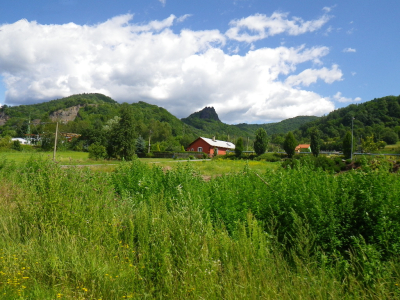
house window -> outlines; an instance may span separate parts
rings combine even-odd
[[[198,147],[198,152],[203,152],[203,148],[202,147]]]
[[[191,148],[192,153],[194,150],[194,148]]]

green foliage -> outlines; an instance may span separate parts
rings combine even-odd
[[[138,156],[143,156],[146,151],[146,144],[144,140],[140,135],[136,140],[135,146],[136,150],[135,151]]]
[[[107,154],[106,148],[104,146],[97,143],[93,143],[88,147],[89,157],[90,159],[94,159],[97,160],[106,158]]]
[[[259,128],[255,133],[254,150],[258,156],[262,154],[265,153],[266,150],[268,145],[268,137],[267,133],[263,128]]]
[[[390,130],[384,130],[386,131],[382,134],[381,139],[385,142],[390,145],[396,144],[398,142],[399,138],[398,139],[398,134],[392,130],[388,129]]]
[[[342,143],[343,145],[343,153],[345,158],[350,158],[352,153],[352,136],[350,131],[348,131],[345,136]]]
[[[363,151],[366,152],[370,153],[376,151],[378,148],[378,144],[374,142],[374,136],[372,135],[373,136],[369,136],[364,139],[361,140],[361,143]]]
[[[260,155],[255,158],[255,160],[261,161],[276,162],[281,161],[282,157],[281,158],[281,154],[277,153],[265,153],[261,155]]]
[[[292,158],[295,153],[295,149],[298,143],[294,136],[292,132],[289,132],[286,136],[284,142],[283,147],[289,158]]]
[[[237,157],[240,157],[242,154],[244,146],[243,145],[243,139],[240,137],[237,141],[235,145],[235,153]]]
[[[351,131],[353,119],[354,136],[355,140],[359,142],[360,138],[373,135],[380,140],[385,136],[390,139],[395,136],[391,132],[399,133],[400,117],[400,96],[388,96],[376,99],[356,105],[354,104],[338,109],[321,118],[300,126],[301,138],[308,138],[311,128],[316,127],[321,133],[321,138],[326,142],[334,140],[343,140],[347,131]]]
[[[107,153],[109,157],[117,158],[129,161],[133,159],[135,154],[134,148],[136,139],[135,137],[134,124],[135,124],[133,111],[130,105],[126,103],[121,105],[120,112],[120,119],[117,126],[115,124],[111,130],[110,137],[108,141]]]
[[[300,156],[295,158],[284,160],[281,167],[285,168],[289,168],[287,167],[294,168],[303,167],[305,166],[311,168],[315,171],[319,169],[330,172],[337,173],[345,169],[347,164],[343,162],[341,157],[338,156],[334,157],[319,156],[317,157],[304,156]]]
[[[20,141],[18,140],[14,140],[16,141],[13,141],[12,149],[16,150],[17,151],[22,151],[22,147]]]
[[[146,165],[137,160],[123,164],[112,174],[95,173],[83,168],[62,168],[53,163],[31,158],[20,167],[0,158],[0,224],[2,229],[0,242],[1,256],[0,264],[1,294],[4,299],[55,299],[59,297],[74,299],[184,299],[307,299],[312,298],[347,299],[395,299],[400,297],[398,285],[400,265],[398,258],[400,254],[400,177],[381,169],[332,175],[305,162],[288,169],[257,174],[247,166],[242,172],[214,178],[204,181],[189,164],[179,164],[176,170],[164,170]],[[321,159],[308,156],[303,159],[316,160]]]
[[[0,150],[5,150],[11,148],[11,139],[13,139],[9,136],[5,136],[5,137],[0,138]]]
[[[319,131],[318,130],[317,128],[313,128],[311,132],[311,142],[310,147],[312,152],[315,157],[318,157],[320,150],[320,144],[321,144]]]

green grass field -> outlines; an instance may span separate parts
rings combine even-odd
[[[192,164],[193,168],[202,175],[212,177],[224,175],[224,174],[235,173],[242,171],[246,165],[252,170],[256,172],[263,173],[267,169],[275,170],[279,165],[279,163],[272,163],[256,161],[252,161],[238,160],[234,161],[228,160],[219,160],[215,161],[209,160],[192,160],[188,161],[184,160],[177,160],[165,158],[140,158],[139,160],[148,164],[161,167],[167,170],[176,169],[179,164]],[[56,152],[56,161],[61,165],[78,166],[87,166],[91,169],[103,172],[110,172],[116,169],[121,162],[116,160],[93,160],[88,158],[88,152],[64,151]],[[0,152],[0,158],[2,158],[19,163],[23,163],[32,158],[35,159],[53,160],[53,152],[25,152],[9,151],[7,152]]]
[[[89,168],[61,167],[46,156],[34,156],[18,163],[11,163],[12,154],[8,160],[0,157],[0,299],[270,299],[400,299],[400,267],[400,177],[383,170],[353,171],[337,175],[303,166],[285,170],[274,164],[239,161],[181,162],[157,162],[153,160],[135,160],[129,163],[123,162],[107,172],[95,172]],[[66,153],[65,158],[78,161],[86,159]],[[204,180],[204,173],[212,178]]]

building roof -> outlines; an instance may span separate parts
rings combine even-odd
[[[300,145],[296,146],[295,150],[304,149],[306,149],[310,148],[310,144],[298,144]]]
[[[212,146],[217,147],[229,149],[235,149],[235,145],[233,143],[225,141],[215,140],[207,138],[201,137],[199,138],[203,140],[206,142],[206,143]]]

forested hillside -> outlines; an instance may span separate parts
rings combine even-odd
[[[5,105],[0,110],[0,117],[5,125],[0,126],[1,136],[23,137],[27,133],[44,135],[55,132],[55,121],[59,120],[59,132],[64,133],[76,133],[82,135],[77,142],[77,150],[96,142],[104,144],[108,133],[119,120],[121,104],[108,97],[101,94],[80,94],[39,104],[10,107]],[[162,150],[181,150],[182,146],[189,143],[203,132],[187,125],[163,108],[143,102],[130,104],[134,118],[134,135],[148,140],[149,134],[156,148]],[[73,120],[67,122],[63,118],[62,113],[72,108],[78,111]]]
[[[81,94],[38,104],[9,107],[5,105],[0,110],[0,134],[3,136],[22,137],[29,133],[36,135],[50,135],[55,132],[55,123],[59,120],[59,132],[64,133],[74,133],[82,135],[79,139],[75,141],[77,150],[86,148],[91,144],[96,143],[106,146],[112,128],[120,121],[121,104],[102,94]],[[318,117],[298,117],[271,124],[247,124],[229,125],[221,122],[214,108],[208,107],[185,118],[180,120],[163,108],[143,102],[129,104],[133,118],[133,129],[134,135],[147,141],[150,137],[153,150],[168,150],[179,151],[199,136],[212,137],[222,140],[228,140],[235,143],[239,137],[245,138],[246,147],[251,149],[255,131],[261,127],[265,128],[268,134],[279,133],[285,133],[291,130],[296,130],[301,125],[308,121],[316,119]]]
[[[308,123],[301,125],[298,131],[294,132],[300,140],[305,140],[309,139],[310,129],[314,127],[318,128],[321,133],[321,137],[325,142],[333,145],[337,144],[336,148],[339,146],[347,131],[351,131],[353,119],[353,127],[355,143],[360,144],[368,138],[373,138],[374,142],[383,141],[389,144],[393,144],[397,142],[400,131],[400,96],[387,96],[359,104],[352,104],[346,107],[335,110],[327,115]]]
[[[263,127],[269,135],[276,134],[283,134],[297,129],[302,125],[308,122],[318,119],[318,117],[312,116],[300,116],[284,120],[276,123],[254,124],[250,124],[242,123],[234,125],[226,124],[220,121],[213,107],[207,107],[200,111],[193,113],[189,117],[181,119],[183,122],[207,133],[216,135],[219,140],[234,140],[240,137],[248,137],[253,140],[256,130]]]

